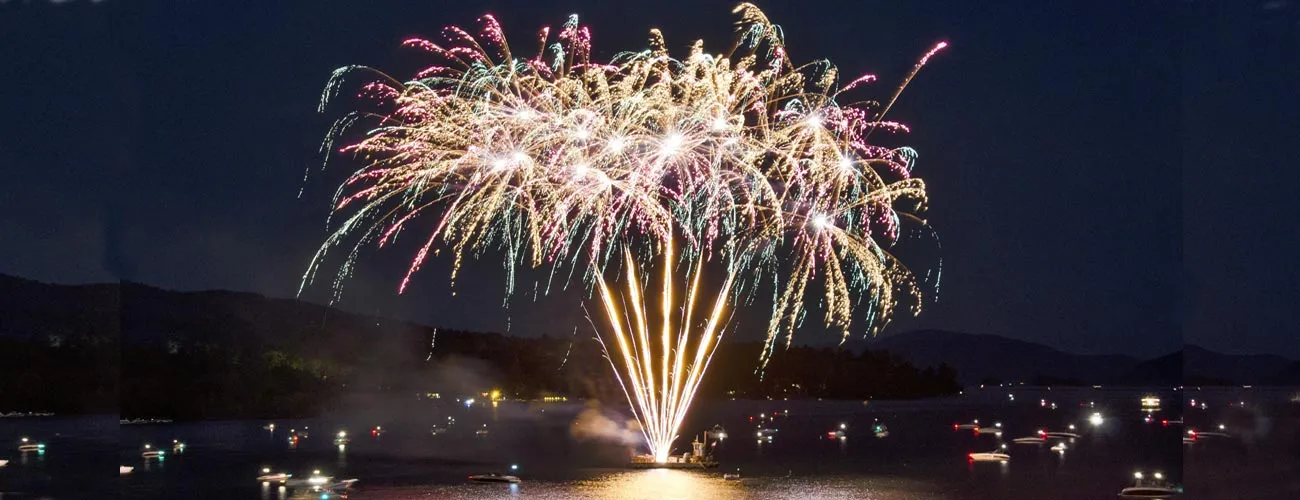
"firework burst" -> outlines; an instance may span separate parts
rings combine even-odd
[[[915,150],[867,143],[872,133],[904,133],[908,127],[883,117],[915,73],[946,44],[941,43],[924,56],[883,107],[873,102],[844,102],[844,93],[875,80],[870,74],[841,86],[837,68],[824,60],[796,66],[788,56],[781,31],[758,8],[744,3],[736,8],[738,42],[730,53],[709,53],[697,40],[685,58],[670,57],[660,32],[651,31],[648,49],[618,54],[608,62],[592,61],[590,31],[574,16],[557,32],[542,28],[535,52],[513,53],[496,19],[485,15],[479,36],[455,27],[445,28],[445,44],[415,38],[403,44],[429,54],[436,62],[404,82],[363,66],[337,69],[322,97],[321,108],[351,87],[371,110],[348,113],[335,124],[323,148],[356,157],[361,165],[336,192],[331,233],[311,263],[302,285],[308,286],[329,250],[351,243],[335,289],[366,244],[386,245],[404,231],[418,233],[422,242],[398,290],[436,251],[447,250],[453,262],[452,286],[464,259],[497,249],[507,259],[507,294],[514,289],[516,268],[543,268],[560,281],[576,270],[600,302],[608,321],[601,340],[655,458],[664,460],[725,327],[728,306],[747,302],[762,283],[773,290],[773,308],[759,365],[764,367],[781,341],[788,345],[815,297],[825,323],[847,339],[851,331],[878,333],[901,303],[919,313],[921,292],[915,276],[890,253],[906,224],[925,227],[926,185],[912,174]],[[703,292],[700,279],[708,267],[725,276],[720,290]],[[339,147],[335,142],[360,123],[373,123],[364,137]],[[657,293],[646,288],[653,267],[663,276]],[[712,296],[696,310],[697,297]]]

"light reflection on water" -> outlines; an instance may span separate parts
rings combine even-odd
[[[798,499],[925,500],[947,498],[919,482],[889,478],[837,477],[748,478],[737,481],[727,481],[714,474],[687,471],[658,469],[609,473],[593,479],[573,482],[529,482],[522,485],[473,485],[402,487],[367,489],[364,498],[389,500],[440,499],[454,500],[458,499],[471,500],[515,497],[542,500],[586,499],[617,500],[713,500],[736,499]]]

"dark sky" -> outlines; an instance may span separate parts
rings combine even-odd
[[[891,113],[915,130],[906,141],[922,153],[916,171],[931,187],[930,221],[943,238],[944,278],[940,299],[917,320],[899,321],[891,330],[934,327],[1022,338],[1077,352],[1158,355],[1190,342],[1227,352],[1268,352],[1300,357],[1300,234],[1293,222],[1300,209],[1300,97],[1300,7],[1290,0],[1190,1],[894,1],[768,2],[760,5],[784,30],[794,59],[830,58],[847,76],[873,72],[882,79],[867,95],[884,99],[922,53],[940,39],[953,45],[921,73]],[[63,284],[128,279],[177,290],[229,289],[292,297],[314,247],[323,239],[326,208],[340,171],[319,172],[317,148],[332,118],[315,113],[320,91],[334,67],[363,63],[406,76],[422,59],[398,45],[407,36],[435,37],[445,24],[472,25],[482,13],[495,13],[516,45],[531,47],[534,31],[577,12],[593,29],[597,57],[643,47],[646,30],[658,26],[679,55],[698,37],[719,49],[731,40],[731,2],[660,1],[250,1],[56,2],[0,0],[0,50],[4,54],[0,93],[0,242],[0,272]],[[503,313],[499,263],[470,265],[454,298],[447,290],[446,263],[428,266],[408,295],[394,295],[406,252],[369,252],[343,298],[347,308],[464,329],[564,334],[585,323],[577,297],[519,298]],[[305,297],[325,301],[328,285],[311,288]],[[744,332],[762,326],[751,318],[740,323]]]

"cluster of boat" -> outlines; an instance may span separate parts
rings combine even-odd
[[[1167,481],[1163,474],[1158,472],[1149,477],[1138,471],[1134,476],[1135,484],[1120,491],[1120,498],[1169,498],[1181,494],[1182,488]],[[1072,423],[1065,431],[1037,430],[1034,435],[1012,439],[1012,443],[1022,445],[1042,445],[1052,442],[1051,450],[1063,454],[1067,448],[1067,443],[1081,437]],[[1008,463],[1011,458],[1006,443],[1002,443],[993,451],[967,453],[970,462],[991,462]],[[1002,433],[1002,423],[995,423],[991,426],[982,426],[977,419],[969,423],[952,425],[955,430],[970,430],[978,434],[993,434],[1000,437]],[[1194,439],[1198,436],[1227,436],[1221,424],[1218,432],[1198,432],[1190,429],[1183,440]],[[1099,425],[1100,415],[1095,413],[1089,420],[1095,425]],[[1165,421],[1166,426],[1170,421]]]
[[[322,498],[327,498],[328,493],[345,497],[359,479],[346,479],[338,480],[332,476],[325,475],[319,470],[313,470],[311,474],[305,478],[295,478],[292,473],[280,472],[272,472],[271,468],[262,468],[262,473],[256,478],[260,482],[266,484],[279,484],[289,488],[303,488],[316,493],[322,493]]]

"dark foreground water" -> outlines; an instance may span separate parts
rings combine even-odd
[[[415,412],[372,410],[312,421],[276,421],[274,431],[264,429],[269,420],[119,426],[116,417],[83,418],[0,419],[0,459],[11,462],[0,470],[0,498],[186,498],[259,499],[320,498],[322,494],[255,481],[263,466],[305,477],[315,470],[339,478],[360,479],[349,498],[366,499],[730,499],[734,498],[953,499],[1114,499],[1136,471],[1161,472],[1187,488],[1179,498],[1300,499],[1300,419],[1285,393],[1264,391],[1165,392],[1160,412],[1142,413],[1138,399],[1149,391],[1015,390],[991,389],[955,399],[915,402],[738,401],[702,404],[695,408],[679,443],[688,450],[690,435],[719,423],[730,433],[715,449],[722,466],[714,471],[625,470],[629,447],[611,441],[576,437],[599,427],[573,425],[584,404],[501,403],[497,408],[446,403]],[[1073,423],[1081,435],[1062,452],[1010,442],[1040,429],[1061,430]],[[507,471],[516,464],[523,485],[468,485],[466,474]],[[996,449],[1004,441],[1012,457],[1009,463],[970,463],[966,453]],[[146,442],[169,451],[173,438],[187,443],[185,452],[147,461],[139,455]],[[954,422],[1003,423],[1002,437],[953,430]],[[779,429],[771,441],[757,439],[753,415],[776,413],[772,427]],[[1192,444],[1182,443],[1188,429],[1215,430],[1221,424],[1231,437],[1200,437]],[[47,443],[46,453],[18,453],[16,444],[23,435]],[[870,428],[875,421],[888,425],[889,437],[874,438]],[[829,438],[826,433],[844,423],[848,430],[845,439]],[[352,439],[342,449],[332,442],[341,429]],[[745,479],[725,482],[720,473],[738,470]],[[294,446],[287,440],[291,429],[308,434]],[[119,464],[136,467],[130,475],[118,476]],[[431,435],[431,425],[448,426],[445,434]],[[1088,421],[1093,412],[1102,415],[1100,426]]]

